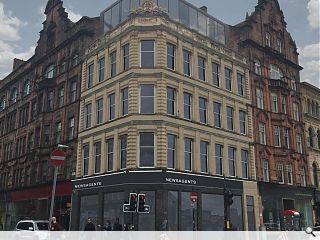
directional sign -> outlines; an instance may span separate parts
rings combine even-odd
[[[53,166],[59,166],[63,165],[66,158],[65,153],[64,151],[58,150],[54,150],[51,154],[50,161]]]

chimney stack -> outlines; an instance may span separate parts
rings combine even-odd
[[[203,6],[199,8],[201,9],[201,10],[207,13],[207,6]]]

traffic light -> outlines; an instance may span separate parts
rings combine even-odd
[[[135,212],[137,208],[137,194],[135,193],[130,193],[129,204],[129,211],[131,212]]]
[[[138,212],[145,212],[145,194],[138,194]]]
[[[225,201],[227,206],[231,206],[233,203],[233,196],[234,196],[232,192],[229,190],[228,189],[225,193]]]

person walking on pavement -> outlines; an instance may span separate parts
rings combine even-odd
[[[112,231],[112,228],[110,220],[107,220],[105,225],[104,226],[98,225],[99,229],[100,228],[104,231]]]
[[[117,216],[116,221],[115,225],[114,223],[113,230],[116,231],[122,231],[123,230],[122,226],[119,222],[119,218]]]
[[[91,218],[88,218],[87,220],[87,224],[85,226],[84,231],[95,231],[96,230],[95,227],[94,223],[92,223]]]
[[[62,226],[57,222],[56,217],[52,217],[51,220],[51,226],[50,231],[60,231],[64,230]]]

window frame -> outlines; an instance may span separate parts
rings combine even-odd
[[[184,119],[188,120],[192,120],[192,114],[193,116],[192,112],[193,108],[192,107],[192,101],[193,97],[192,94],[188,93],[189,92],[184,92],[183,94],[184,100],[183,104],[184,108]],[[187,117],[186,116],[186,109],[187,107],[188,111],[189,118]],[[185,100],[186,100],[186,96],[188,98],[189,104],[187,104]]]
[[[208,104],[207,99],[203,97],[199,97],[199,122],[202,124],[208,124]],[[204,114],[204,118],[205,116],[204,123],[201,118],[202,114],[201,115],[202,111]],[[204,107],[203,109],[200,105],[202,99],[203,100],[204,106]]]
[[[156,96],[156,88],[154,84],[150,84],[146,83],[147,84],[140,84],[139,89],[139,114],[147,114],[145,115],[151,114],[155,114],[156,102],[155,104]],[[143,99],[148,100],[150,98],[152,98],[153,104],[153,111],[143,112],[141,110]],[[147,96],[142,96],[142,87],[144,86],[153,86],[153,95]],[[148,99],[145,99],[146,98]]]
[[[156,163],[156,136],[154,132],[140,132],[138,136],[138,143],[139,147],[138,151],[139,157],[139,168],[154,168]],[[147,149],[153,149],[153,162],[152,166],[142,166],[141,161],[141,154],[142,148]],[[151,135],[152,133],[153,139],[153,146],[150,145],[146,146],[141,146],[141,137],[143,134],[148,135],[146,134]]]
[[[176,58],[176,47],[175,45],[171,43],[167,43],[166,48],[167,64],[167,68],[171,70],[175,71],[176,63],[175,64]],[[172,48],[173,53],[171,55],[169,52],[169,47],[173,47]],[[170,66],[169,67],[169,62],[171,61],[172,65]],[[170,58],[170,61],[169,60]]]
[[[140,40],[140,65],[139,63],[140,68],[154,68],[156,64],[156,54],[155,47],[156,43],[155,45],[155,40],[150,40],[144,39],[146,40]],[[153,53],[153,65],[151,66],[146,65],[142,65],[142,59],[143,53]],[[153,42],[153,51],[142,51],[142,43],[145,42]]]
[[[204,57],[200,56],[198,56],[198,79],[205,82],[206,80],[206,59]]]

